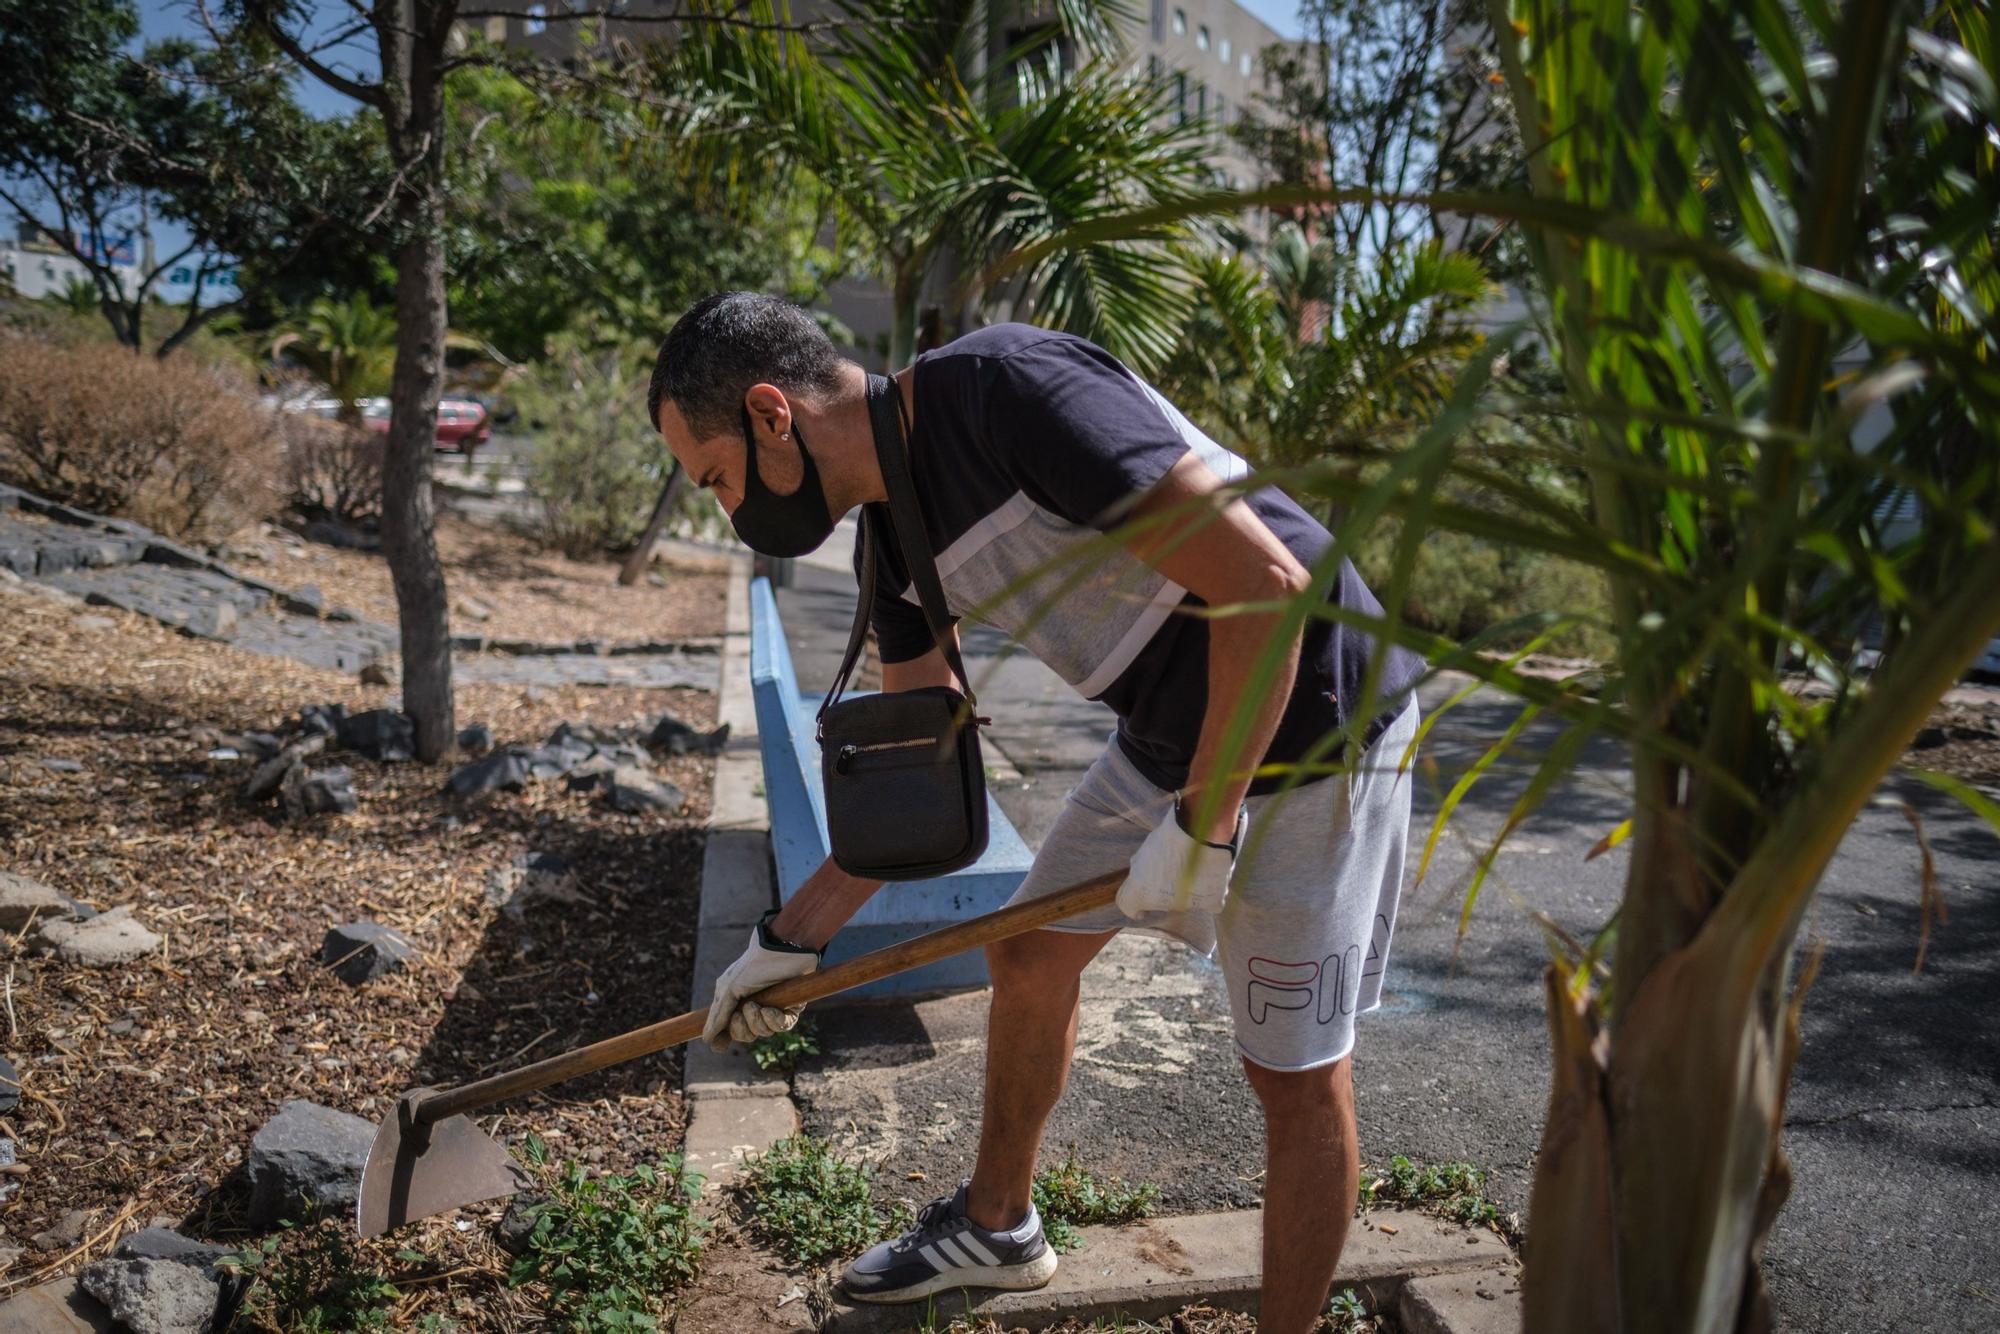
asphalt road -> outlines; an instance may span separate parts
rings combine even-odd
[[[1804,1042],[1786,1122],[1797,1185],[1770,1241],[1766,1269],[1786,1331],[1963,1331],[2000,1325],[2000,841],[1976,820],[1922,788],[1893,786],[1857,820],[1825,880],[1802,937],[1825,953],[1804,1013]],[[1492,1194],[1524,1213],[1547,1088],[1547,1045],[1539,979],[1548,956],[1534,912],[1573,932],[1593,931],[1615,907],[1627,864],[1624,848],[1590,862],[1584,853],[1623,816],[1627,771],[1618,749],[1603,744],[1508,844],[1461,940],[1456,927],[1469,867],[1526,781],[1528,759],[1502,762],[1459,809],[1423,885],[1405,887],[1383,1009],[1361,1021],[1355,1064],[1364,1159],[1468,1160],[1490,1171]],[[1161,1185],[1164,1206],[1177,1211],[1256,1202],[1262,1165],[1261,1116],[1239,1072],[1218,973],[1176,946],[1122,937],[1088,972],[1078,1061],[1045,1143],[1045,1160],[1073,1143],[1090,1166]],[[973,993],[910,1005],[825,1006],[817,1012],[825,1055],[802,1070],[796,1084],[809,1126],[880,1160],[887,1184],[924,1199],[969,1170],[978,1128],[985,994]],[[995,786],[999,802],[1031,844],[1039,842],[1069,786],[1102,746],[1111,718],[991,634],[971,633],[966,647],[995,743],[1021,775]],[[804,688],[830,679],[855,597],[846,574],[801,566],[778,598]],[[1436,769],[1419,783],[1413,839],[1427,833],[1440,795],[1514,717],[1505,698],[1482,691],[1439,723],[1425,748]],[[1915,975],[1921,854],[1900,800],[1920,812],[1951,919],[1935,928],[1923,972]],[[1523,738],[1529,755],[1554,737],[1539,727]],[[1423,694],[1432,707],[1451,687],[1433,682]]]

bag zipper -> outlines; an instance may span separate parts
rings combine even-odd
[[[842,745],[836,754],[835,771],[844,773],[852,760],[862,755],[937,745],[937,738],[927,736],[903,740],[856,745],[851,743]]]

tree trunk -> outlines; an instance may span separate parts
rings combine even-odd
[[[1780,1145],[1786,1096],[1798,1048],[1798,1011],[1812,968],[1794,985],[1789,965],[1804,908],[1852,821],[1946,690],[2000,626],[1990,590],[2000,579],[2000,549],[1988,549],[1877,676],[1870,696],[1835,735],[1811,781],[1793,793],[1688,942],[1658,955],[1641,971],[1615,973],[1618,1001],[1608,1022],[1600,998],[1558,966],[1549,986],[1554,1081],[1530,1205],[1525,1327],[1537,1334],[1760,1334],[1772,1321],[1758,1265],[1765,1239],[1790,1189],[1791,1169]],[[1701,901],[1696,857],[1640,854],[1669,846],[1663,830],[1691,849],[1706,844],[1711,833],[1686,819],[1685,801],[1662,810],[1638,806],[1620,932],[1633,929],[1635,902]]]
[[[618,579],[620,586],[634,586],[643,575],[650,563],[653,550],[684,487],[685,476],[680,464],[676,462],[649,519],[648,523],[637,544],[622,566]]]
[[[384,85],[400,75],[405,81],[390,138],[409,175],[399,214],[403,224],[396,293],[398,330],[383,478],[383,541],[397,598],[403,669],[403,706],[414,722],[416,758],[430,764],[444,759],[454,745],[455,725],[447,591],[435,543],[431,472],[447,322],[443,232],[442,83],[438,69],[443,41],[431,39],[427,25],[415,25],[416,32],[383,33],[383,51],[403,58],[384,61]],[[431,7],[396,5],[406,16]]]

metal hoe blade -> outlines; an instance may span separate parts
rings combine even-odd
[[[403,1224],[466,1205],[516,1193],[532,1181],[504,1147],[483,1132],[466,1116],[452,1116],[426,1126],[411,1115],[417,1099],[428,1090],[416,1089],[406,1093],[380,1125],[366,1161],[357,1202],[357,1226],[361,1237],[381,1235]]]

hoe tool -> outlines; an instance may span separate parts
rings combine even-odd
[[[357,1226],[362,1237],[377,1236],[404,1224],[462,1206],[515,1193],[530,1181],[506,1149],[477,1127],[467,1114],[501,1101],[679,1045],[701,1035],[707,1010],[687,1013],[456,1088],[409,1090],[379,1126],[364,1168],[357,1204]],[[753,998],[772,1007],[804,1004],[1112,903],[1124,872],[1112,872],[1049,895],[959,923],[767,988]]]

